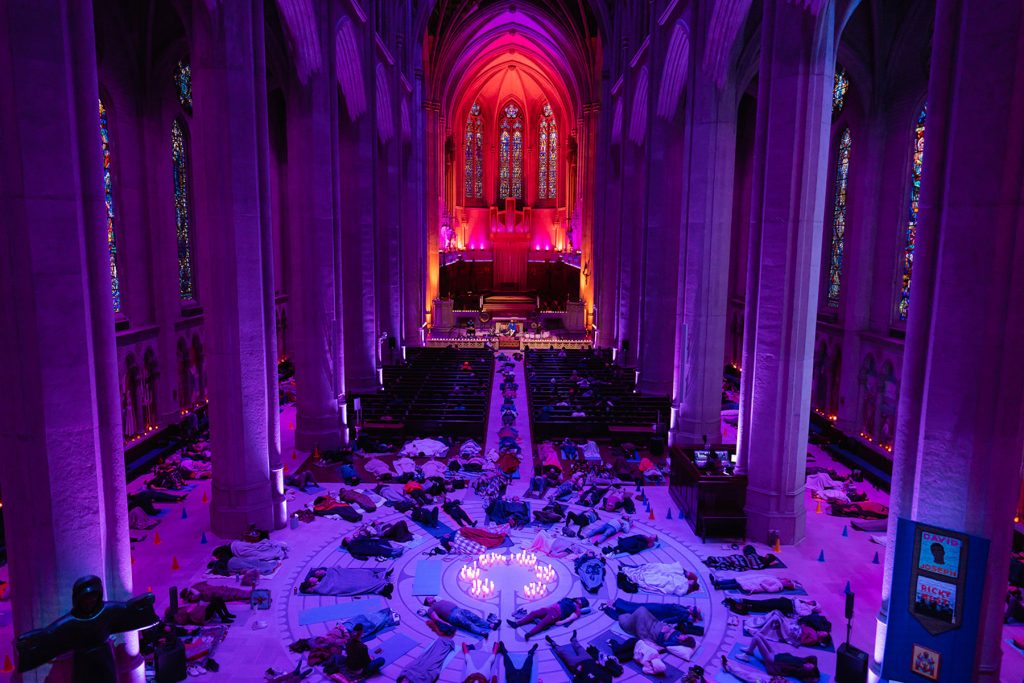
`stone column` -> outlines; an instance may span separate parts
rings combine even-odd
[[[684,149],[686,170],[683,182],[683,219],[685,223],[684,239],[680,246],[680,322],[674,396],[679,406],[674,440],[683,443],[702,443],[705,435],[713,442],[720,440],[721,420],[721,393],[725,351],[725,337],[735,158],[737,101],[733,82],[720,88],[702,66],[712,9],[710,1],[694,4],[695,31],[691,31]]]
[[[223,537],[234,537],[253,524],[269,529],[273,523],[268,430],[269,410],[265,326],[275,324],[265,316],[262,223],[264,212],[269,210],[262,197],[259,165],[268,162],[258,151],[260,109],[267,106],[266,98],[258,98],[256,55],[261,51],[261,4],[252,1],[219,4],[209,14],[197,5],[193,24],[195,39],[192,67],[195,108],[192,145],[199,290],[205,314],[206,343],[213,478],[210,517],[213,531]]]
[[[337,85],[333,79],[334,43],[327,32],[327,8],[324,2],[316,2],[323,67],[309,75],[306,83],[296,83],[290,94],[291,105],[287,118],[287,161],[289,218],[293,221],[290,233],[296,237],[291,249],[292,267],[293,356],[296,370],[296,447],[310,452],[317,444],[322,448],[337,448],[341,443],[337,396],[334,385],[335,360],[332,356],[334,297],[334,185],[338,180],[334,173],[333,133],[338,123],[332,101],[337,99]]]
[[[441,194],[443,186],[443,134],[439,102],[424,100],[423,105],[426,124],[424,133],[425,141],[426,171],[425,185],[426,191],[426,207],[425,223],[427,232],[426,237],[426,280],[425,311],[432,312],[433,302],[439,293],[439,238],[441,203]],[[418,81],[422,90],[424,81],[420,75]],[[436,322],[431,319],[431,325]]]
[[[617,106],[606,78],[602,83],[602,98],[611,104],[602,111],[600,127],[598,131],[602,160],[595,170],[596,180],[595,186],[601,190],[592,199],[595,213],[593,249],[594,257],[591,264],[596,291],[595,297],[597,310],[598,345],[605,348],[617,347],[617,301],[619,274],[619,252],[617,247],[621,228],[621,144],[615,142],[612,134],[613,114]]]
[[[0,209],[5,217],[0,253],[8,255],[0,272],[0,306],[5,324],[0,332],[0,353],[6,360],[0,373],[5,389],[0,396],[0,485],[3,489],[15,632],[19,633],[44,626],[71,607],[71,586],[78,577],[91,574],[103,577],[108,600],[129,597],[132,586],[120,413],[98,127],[98,90],[92,5],[45,0],[8,2],[0,13],[0,35],[8,48],[0,56],[0,145],[6,151],[0,163]],[[125,663],[128,680],[142,680],[142,668]],[[136,634],[124,637],[130,655],[139,653]],[[43,681],[48,666],[19,679]]]
[[[1019,122],[1024,113],[1020,92],[1024,82],[1024,7],[1010,0],[976,3],[966,0],[941,0],[937,6],[929,87],[926,141],[911,298],[896,436],[891,519],[902,517],[991,539],[984,593],[974,681],[999,681],[1004,601],[1024,435],[1024,271],[1024,206],[1021,195],[1024,155]],[[883,661],[895,535],[894,524],[889,530],[875,661]],[[978,226],[984,226],[984,239],[979,239]]]
[[[746,300],[747,320],[741,391],[741,427],[739,447],[750,468],[747,498],[748,533],[751,538],[764,541],[769,529],[778,529],[783,543],[797,543],[804,535],[804,485],[814,332],[817,308],[823,209],[833,67],[834,3],[828,0],[815,13],[794,3],[766,3],[763,18],[751,217],[751,269]]]

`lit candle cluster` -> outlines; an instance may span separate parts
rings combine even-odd
[[[535,554],[527,551],[521,551],[510,556],[510,562],[514,562],[519,565],[525,567],[532,567],[536,566],[537,558]]]
[[[551,565],[536,565],[535,570],[538,581],[542,582],[546,584],[554,581],[556,577],[556,573]]]
[[[523,594],[526,599],[534,599],[542,597],[548,592],[548,588],[546,584],[539,582],[533,582],[526,584],[523,588]]]
[[[472,565],[467,564],[462,567],[459,573],[459,578],[464,581],[471,582],[480,578],[481,569],[475,561]]]
[[[477,561],[473,564],[485,569],[487,569],[497,564],[505,561],[505,556],[498,553],[492,553],[488,553],[479,555]]]
[[[495,585],[492,580],[484,579],[474,579],[471,583],[468,593],[473,597],[480,599],[486,599],[492,596],[495,591]]]

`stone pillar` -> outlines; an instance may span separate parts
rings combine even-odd
[[[597,136],[601,110],[599,101],[584,104],[580,139],[582,144],[578,145],[580,184],[577,205],[582,220],[577,228],[582,234],[574,236],[576,246],[581,252],[581,298],[587,305],[587,319],[591,324],[596,324],[594,313],[595,305],[595,254],[594,223],[596,180]],[[568,197],[576,202],[577,198]]]
[[[679,248],[681,229],[679,195],[674,189],[680,180],[673,163],[680,155],[678,144],[681,130],[672,121],[656,115],[657,96],[660,91],[664,71],[666,32],[652,22],[649,50],[651,55],[648,87],[642,94],[647,97],[645,126],[650,142],[643,147],[646,153],[646,206],[642,240],[643,258],[643,287],[638,302],[641,308],[640,329],[638,390],[645,394],[667,396],[672,392],[675,351],[675,318],[678,274],[681,266]]]
[[[1019,93],[1024,83],[1024,7],[1010,0],[976,3],[965,0],[941,0],[937,5],[929,87],[925,153],[911,296],[894,455],[891,514],[991,539],[975,665],[975,681],[999,681],[1005,592],[1024,438],[1024,296],[1024,241],[1020,240],[1024,214],[1020,184],[1024,166],[1024,152],[1019,125],[1024,109]],[[875,656],[875,670],[885,657],[910,653],[884,653],[895,541],[895,524],[889,530]],[[984,239],[979,239],[978,226],[984,226]]]
[[[316,2],[323,68],[308,75],[306,84],[296,83],[290,95],[291,104],[287,118],[288,215],[293,222],[290,233],[296,237],[292,250],[292,305],[293,355],[296,371],[296,448],[309,451],[318,445],[322,448],[337,448],[341,442],[332,347],[334,323],[334,185],[338,180],[334,173],[333,133],[337,125],[337,107],[331,104],[337,97],[337,85],[333,79],[334,41],[329,39],[326,3]]]
[[[208,13],[197,6],[193,24],[195,40],[192,64],[195,108],[192,145],[199,290],[205,314],[206,363],[209,380],[209,406],[213,471],[211,529],[221,537],[234,537],[253,524],[269,529],[273,523],[268,430],[269,410],[265,326],[275,323],[265,318],[262,219],[269,207],[262,196],[259,165],[268,162],[258,151],[260,109],[267,106],[266,98],[257,98],[256,54],[262,53],[261,6],[258,2],[221,3]]]
[[[439,237],[441,205],[441,194],[443,187],[443,134],[439,103],[435,101],[424,101],[423,105],[426,122],[425,133],[426,176],[425,180],[426,196],[426,210],[425,223],[427,232],[426,237],[426,278],[425,311],[432,312],[433,302],[439,293]],[[421,76],[418,81],[422,90],[423,80]],[[431,324],[437,322],[430,319]]]
[[[618,243],[621,226],[621,183],[622,163],[621,144],[614,139],[612,132],[613,114],[617,107],[606,78],[602,83],[602,99],[611,103],[602,112],[600,128],[598,132],[601,141],[602,161],[595,170],[597,193],[593,199],[595,212],[593,249],[594,257],[591,264],[596,290],[595,298],[597,311],[598,343],[600,347],[611,348],[617,346],[617,307],[618,284],[620,276]]]
[[[0,394],[0,486],[3,490],[15,632],[19,633],[44,626],[71,607],[71,586],[78,577],[91,574],[103,577],[107,599],[128,598],[132,588],[118,382],[97,116],[98,89],[92,4],[46,1],[8,2],[0,13],[0,35],[8,48],[0,56],[0,145],[5,151],[0,164],[0,209],[5,217],[0,251],[8,256],[0,272],[0,307],[5,324],[0,332],[0,354],[7,360],[0,372],[5,391]],[[123,666],[128,680],[142,680],[141,659]],[[129,655],[139,653],[136,634],[124,637]],[[48,666],[19,678],[42,682]]]
[[[694,5],[696,30],[691,32],[684,149],[686,170],[683,182],[683,216],[686,226],[680,249],[679,289],[681,309],[674,397],[679,407],[673,441],[684,443],[703,443],[705,434],[713,443],[720,440],[721,422],[721,395],[725,350],[725,337],[736,140],[737,103],[734,84],[730,82],[720,88],[701,65],[705,49],[713,3],[700,1]]]
[[[814,332],[816,322],[833,63],[834,3],[828,0],[815,13],[794,3],[765,3],[763,18],[751,217],[751,269],[746,300],[747,320],[741,390],[741,426],[739,445],[749,470],[747,499],[748,535],[763,542],[769,529],[778,529],[783,543],[797,543],[804,535],[804,486]]]

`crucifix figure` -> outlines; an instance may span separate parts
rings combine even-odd
[[[109,639],[112,635],[149,627],[157,623],[158,618],[154,610],[154,594],[148,593],[124,602],[104,601],[102,580],[95,576],[85,576],[76,581],[73,588],[71,611],[46,627],[24,633],[17,638],[18,672],[25,672],[36,668],[68,652],[72,653],[72,683],[117,683],[117,673]]]

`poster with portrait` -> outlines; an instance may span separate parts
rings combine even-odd
[[[917,615],[937,620],[949,624],[956,624],[957,590],[957,584],[918,575],[914,595],[914,610]]]
[[[918,570],[947,577],[954,580],[959,577],[961,552],[964,542],[957,536],[929,529],[922,529],[918,550]]]

